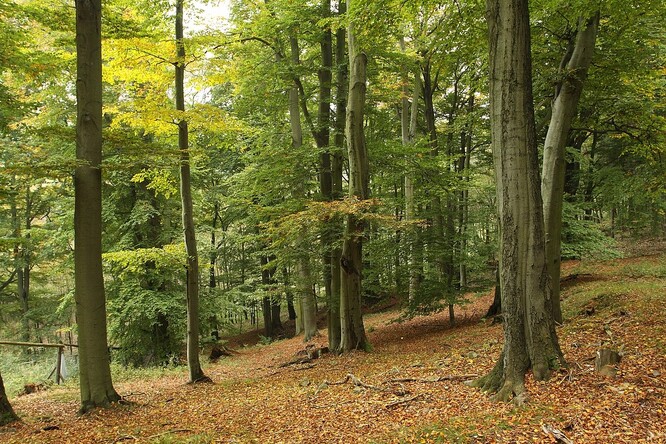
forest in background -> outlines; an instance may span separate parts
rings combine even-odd
[[[110,344],[115,362],[131,366],[159,366],[182,363],[187,326],[186,295],[188,258],[183,242],[180,190],[183,164],[191,169],[192,213],[198,248],[201,343],[209,343],[244,328],[264,328],[266,341],[283,337],[283,323],[288,317],[308,339],[317,333],[316,313],[338,309],[341,267],[364,281],[361,302],[367,307],[392,297],[402,302],[404,318],[447,309],[451,323],[469,293],[481,292],[494,283],[499,255],[495,189],[490,138],[487,26],[482,2],[379,2],[351,3],[290,1],[232,2],[228,21],[208,22],[205,4],[185,4],[185,37],[174,36],[175,3],[113,1],[103,3],[102,37],[103,80],[102,246]],[[530,3],[536,143],[543,149],[553,117],[556,100],[568,80],[585,83],[566,136],[562,216],[562,259],[618,256],[612,238],[663,237],[666,224],[664,209],[664,5],[660,2],[534,2]],[[2,137],[0,297],[1,338],[21,341],[77,343],[74,295],[74,170],[82,164],[76,157],[76,57],[74,8],[65,2],[1,1],[0,6],[0,133]],[[351,23],[361,23],[356,36],[367,56],[365,111],[362,126],[367,156],[364,183],[356,194],[345,134],[350,69],[347,31]],[[578,39],[593,16],[597,25],[592,60],[584,77],[569,67]],[[344,227],[363,227],[362,271],[340,259],[346,242],[360,237],[343,234]],[[188,160],[184,163],[178,135],[184,121],[189,128]],[[183,104],[178,108],[174,68],[183,68]],[[331,349],[353,347],[330,333],[341,327],[328,324]]]

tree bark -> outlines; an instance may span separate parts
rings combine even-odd
[[[5,389],[3,379],[0,373],[0,426],[3,426],[12,422],[19,420],[18,416],[17,416],[8,400]]]
[[[408,73],[403,74],[404,81],[401,108],[401,125],[402,145],[407,146],[413,143],[416,137],[416,133],[418,114],[418,104],[421,87],[419,71],[415,73],[413,87],[411,94],[411,105],[409,100]],[[407,258],[409,277],[408,299],[410,302],[415,300],[422,278],[422,254],[419,239],[419,230],[417,226],[408,227],[407,238]],[[407,171],[404,177],[405,211],[405,222],[413,222],[416,217],[414,179],[412,171]],[[404,38],[400,42],[404,53]]]
[[[316,302],[312,288],[312,277],[307,244],[307,228],[302,225],[296,240],[298,279],[297,283],[298,291],[298,297],[300,301],[304,341],[308,341],[318,334],[316,323]],[[289,90],[289,110],[292,141],[292,147],[296,150],[301,150],[303,138],[299,107],[299,92],[298,87],[295,83]],[[296,37],[290,36],[291,61],[295,68],[300,64],[299,47]],[[307,192],[303,186],[299,186],[295,195],[305,198]],[[328,128],[326,128],[324,138],[328,139]],[[330,158],[326,156],[328,167],[330,169]],[[330,188],[330,183],[325,186]]]
[[[75,231],[75,291],[76,313],[79,330],[79,367],[81,398],[81,411],[87,411],[98,406],[106,406],[120,399],[112,384],[107,338],[106,310],[102,264],[102,195],[101,191],[102,129],[102,70],[101,47],[101,0],[76,0],[77,80],[76,84],[77,100],[76,152],[79,163],[74,175],[75,197],[74,227]]]
[[[191,183],[188,122],[182,117],[178,123],[178,140],[180,156],[180,190],[182,210],[182,220],[187,258],[186,276],[187,322],[187,358],[189,373],[189,382],[193,383],[210,380],[202,370],[199,357],[199,273],[198,256],[193,215],[193,206],[191,188]],[[176,0],[175,32],[177,57],[175,71],[176,110],[185,112],[184,89],[185,57],[185,49],[183,39],[183,0]]]
[[[549,376],[555,363],[565,364],[558,342],[550,305],[550,294],[545,256],[545,245],[532,94],[529,15],[527,0],[487,0],[490,46],[490,107],[492,147],[496,180],[500,235],[500,280],[505,342],[503,352],[495,367],[489,374],[474,381],[473,385],[495,393],[495,399],[505,401],[515,396],[518,403],[523,399],[525,373],[531,368],[536,380],[546,380]]]
[[[367,349],[369,345],[366,337],[361,310],[362,276],[362,240],[365,224],[363,220],[355,214],[348,214],[347,219],[341,261],[341,288],[340,307],[341,341],[339,347],[340,352],[355,349]],[[348,29],[349,61],[351,68],[347,106],[346,123],[346,134],[348,150],[350,177],[349,195],[351,199],[364,200],[368,198],[369,186],[368,158],[366,149],[364,131],[364,109],[366,89],[366,74],[367,56],[359,50],[353,26],[351,22]]]
[[[570,58],[564,64],[563,79],[557,90],[552,106],[551,118],[544,145],[542,180],[541,186],[542,192],[546,242],[546,254],[551,286],[552,287],[551,308],[555,321],[559,323],[563,322],[560,300],[560,285],[562,211],[564,192],[566,164],[565,151],[571,125],[576,113],[578,103],[592,58],[595,43],[599,17],[599,13],[586,20],[580,20],[572,53],[565,56]]]
[[[343,155],[345,139],[345,127],[347,100],[348,63],[346,57],[346,32],[344,28],[339,28],[336,32],[335,58],[336,62],[336,94],[334,151],[332,152],[331,163],[332,200],[337,200],[343,197],[342,173],[343,169]],[[340,310],[341,288],[341,267],[342,249],[336,244],[332,245],[330,266],[331,274],[331,291],[330,298],[327,302],[328,308],[328,337],[330,350],[338,350],[341,339],[341,323]],[[329,220],[329,230],[333,233],[333,237],[339,237],[343,230],[341,221],[337,216]],[[346,2],[341,0],[338,5],[338,13],[343,15],[346,11]]]

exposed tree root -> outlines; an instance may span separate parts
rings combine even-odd
[[[467,385],[478,388],[485,392],[492,393],[497,393],[502,384],[504,355],[503,352],[492,370],[487,374],[477,379],[470,381]]]
[[[188,384],[194,384],[209,383],[213,384],[213,380],[209,377],[205,375],[202,375],[202,376],[198,378],[193,381],[188,382]]]
[[[433,383],[445,381],[451,381],[468,380],[472,378],[475,378],[479,375],[473,374],[466,374],[464,375],[451,375],[441,376],[433,378],[395,378],[388,381],[396,383],[404,382],[412,382],[429,383]]]

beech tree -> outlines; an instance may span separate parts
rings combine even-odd
[[[19,419],[8,400],[5,390],[4,384],[2,379],[2,375],[0,373],[0,426],[2,426],[17,420]]]
[[[180,190],[182,210],[182,220],[187,258],[186,277],[187,319],[187,359],[189,371],[189,378],[191,383],[209,380],[202,370],[199,357],[199,276],[198,255],[193,214],[193,206],[191,188],[188,122],[183,116],[178,122],[178,143],[180,154]],[[185,112],[184,90],[185,54],[183,28],[183,0],[177,0],[176,5],[175,30],[176,44],[175,80],[176,100],[176,110]]]
[[[366,89],[366,74],[367,56],[361,49],[357,40],[355,27],[358,23],[350,23],[348,29],[348,46],[350,70],[346,122],[346,133],[350,176],[349,195],[351,199],[365,200],[369,195],[369,180],[368,159],[364,131],[364,113]],[[363,268],[362,241],[365,223],[358,215],[351,213],[347,216],[341,260],[341,289],[340,304],[341,338],[339,350],[366,349],[368,345],[361,312],[362,272]],[[350,1],[349,8],[354,6]]]
[[[79,371],[81,395],[81,410],[86,411],[98,406],[105,406],[121,399],[112,384],[107,337],[106,305],[102,267],[102,178],[101,171],[102,149],[102,69],[101,46],[101,0],[76,0],[77,79],[76,84],[77,108],[76,141],[76,156],[79,163],[74,172],[75,204],[74,226],[75,234],[75,289],[76,311],[79,335]]]
[[[496,393],[494,398],[505,402],[515,396],[517,404],[523,400],[525,374],[531,368],[536,380],[547,380],[555,363],[565,364],[559,345],[550,306],[550,293],[545,255],[545,245],[532,90],[529,14],[527,0],[487,0],[487,7],[490,47],[490,109],[492,146],[495,174],[500,236],[500,282],[505,344],[498,362],[490,373],[472,382],[474,386]]]
[[[560,300],[560,285],[562,210],[564,197],[566,162],[565,151],[572,123],[592,59],[599,19],[598,13],[586,20],[580,19],[577,31],[572,38],[560,65],[561,81],[557,86],[552,105],[551,117],[544,145],[542,180],[541,186],[543,199],[546,243],[546,255],[552,293],[550,300],[552,313],[556,322],[563,322]]]

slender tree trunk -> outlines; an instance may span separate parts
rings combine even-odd
[[[408,72],[403,72],[403,85],[401,109],[401,127],[402,145],[408,146],[415,142],[418,114],[418,104],[421,87],[420,73],[416,72],[414,76],[413,88],[411,92],[411,105],[409,99],[410,93],[408,85]],[[410,302],[415,300],[422,278],[422,255],[419,243],[419,227],[409,225],[406,237],[407,258],[409,277],[408,298]],[[416,217],[414,174],[408,170],[404,177],[405,222],[414,222]],[[401,42],[402,50],[405,51],[403,38]]]
[[[298,289],[298,298],[300,302],[304,340],[308,341],[318,334],[316,326],[316,303],[312,289],[312,280],[307,241],[307,228],[302,226],[296,240],[298,277],[297,285]],[[302,130],[299,106],[299,90],[295,83],[289,90],[289,110],[292,141],[292,147],[296,150],[302,149]],[[290,36],[291,61],[295,68],[300,65],[299,46],[296,37]],[[330,157],[326,154],[326,166],[329,170],[327,183],[322,185],[322,189],[330,194]],[[300,187],[296,191],[296,195],[304,198],[306,194],[305,188]],[[325,133],[329,133],[327,127]]]
[[[112,385],[107,337],[106,310],[102,264],[102,195],[101,191],[102,129],[102,70],[101,47],[101,0],[76,0],[77,84],[77,123],[76,150],[79,163],[74,175],[75,197],[74,227],[75,231],[75,290],[76,312],[79,335],[79,369],[82,412],[98,406],[106,406],[121,399]]]
[[[269,256],[262,255],[260,260],[261,262],[261,268],[262,284],[264,291],[267,295],[262,298],[262,310],[265,332],[265,336],[269,338],[275,339],[276,333],[273,328],[274,325],[272,319],[272,294],[273,290],[272,287],[273,283],[271,270],[268,265],[270,261]]]
[[[186,278],[187,308],[187,358],[190,384],[210,380],[204,373],[201,367],[199,356],[199,273],[198,256],[193,215],[193,206],[191,190],[191,185],[188,124],[186,119],[182,118],[178,123],[178,136],[180,156],[180,188],[182,211],[182,220],[187,258]],[[176,110],[185,112],[184,89],[185,57],[185,49],[183,39],[183,0],[176,0],[176,20],[175,30],[177,57],[175,68]]]
[[[19,216],[17,201],[17,197],[19,191],[15,176],[12,176],[11,180],[12,190],[10,197],[10,207],[13,232],[13,236],[16,240],[13,248],[14,270],[13,276],[16,276],[17,291],[16,291],[19,304],[21,308],[21,334],[23,342],[29,342],[30,334],[30,327],[28,315],[29,308],[28,299],[28,289],[26,286],[29,282],[29,260],[27,248],[28,236],[28,231],[26,231],[26,239],[22,240],[21,222]],[[25,229],[29,230],[30,225],[29,221]],[[29,196],[25,201],[29,203]],[[26,215],[30,211],[26,208]]]
[[[217,252],[216,229],[217,221],[219,218],[219,203],[215,202],[214,206],[214,210],[211,233],[211,248],[210,259],[209,282],[209,288],[213,289],[217,287],[216,271],[217,261]]]
[[[12,422],[19,420],[18,416],[17,416],[8,400],[5,389],[3,379],[0,373],[0,426],[3,426]]]
[[[592,58],[595,43],[599,17],[598,13],[586,21],[580,20],[573,50],[562,63],[564,79],[559,86],[553,103],[550,122],[544,145],[544,155],[541,187],[542,191],[546,241],[546,254],[551,286],[552,287],[551,308],[555,322],[562,323],[562,314],[560,300],[560,285],[562,213],[566,164],[565,151],[571,125],[576,113],[578,103]]]
[[[515,394],[518,404],[523,399],[525,373],[531,368],[536,381],[549,378],[554,363],[564,363],[555,331],[555,325],[550,308],[550,294],[545,256],[545,244],[532,93],[529,16],[527,0],[486,0],[490,42],[490,102],[491,134],[497,193],[500,235],[500,280],[505,342],[503,351],[494,369],[487,375],[474,381],[473,385],[495,392],[496,400],[510,400]]]
[[[347,69],[348,63],[346,57],[346,33],[344,28],[339,28],[336,32],[335,58],[336,62],[336,94],[334,150],[331,157],[331,169],[332,199],[337,200],[343,198],[343,155],[345,139],[345,128],[347,101]],[[340,310],[341,288],[341,265],[342,251],[337,242],[332,245],[330,266],[331,274],[331,291],[330,298],[327,302],[328,308],[328,337],[330,350],[338,350],[341,339],[341,321]],[[335,216],[328,224],[334,238],[339,238],[343,230],[341,221]],[[343,15],[346,11],[346,2],[341,0],[338,5],[338,13]]]
[[[350,23],[348,28],[349,58],[351,73],[349,81],[348,105],[346,119],[346,133],[348,149],[350,180],[349,194],[352,199],[363,200],[368,198],[369,176],[367,155],[364,132],[364,111],[366,87],[366,72],[367,58],[357,45],[353,24]],[[340,305],[341,339],[339,350],[366,349],[368,345],[361,312],[362,274],[362,240],[365,224],[356,214],[348,214],[341,260],[341,292]]]

